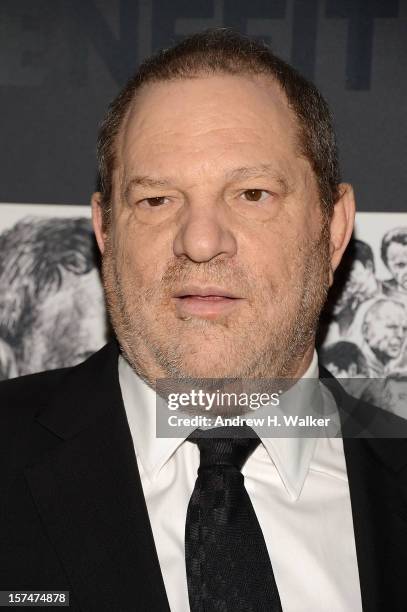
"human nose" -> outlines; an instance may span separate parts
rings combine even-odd
[[[174,241],[173,249],[176,256],[185,256],[197,263],[207,262],[221,255],[231,258],[237,251],[236,239],[227,218],[226,212],[222,210],[222,204],[215,202],[201,201],[190,202],[179,222],[179,226]]]

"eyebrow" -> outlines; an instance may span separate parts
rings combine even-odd
[[[149,176],[137,175],[132,177],[125,186],[123,184],[123,195],[125,200],[128,200],[128,197],[132,188],[139,186],[143,187],[156,188],[158,187],[163,188],[168,187],[174,182],[169,178],[156,178]]]
[[[236,168],[225,173],[225,177],[228,182],[233,182],[238,180],[242,180],[259,177],[267,175],[277,181],[282,188],[285,194],[289,193],[292,189],[287,177],[280,172],[277,172],[273,166],[269,164],[261,164],[256,166],[245,166]],[[156,177],[145,175],[136,175],[131,178],[124,189],[125,196],[127,196],[132,188],[139,186],[153,188],[164,188],[174,186],[174,180],[169,177]]]
[[[267,175],[277,181],[283,189],[285,193],[288,193],[292,188],[288,179],[285,175],[275,169],[275,167],[270,164],[259,164],[261,165],[246,167],[240,167],[232,170],[226,173],[226,178],[232,182],[236,180],[243,180],[251,178],[255,178]]]

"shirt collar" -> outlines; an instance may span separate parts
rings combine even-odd
[[[294,500],[298,499],[305,481],[315,449],[317,438],[305,437],[291,437],[287,438],[277,437],[263,437],[262,442],[270,458],[274,464],[289,496]],[[317,379],[319,377],[318,358],[314,348],[313,358],[308,368],[301,378]],[[312,390],[313,386],[303,385],[300,394],[302,406],[306,411],[308,404],[306,394]]]
[[[157,438],[156,433],[156,392],[144,382],[135,372],[121,354],[118,365],[120,386],[127,417],[137,456],[148,479],[152,482],[173,454],[184,441],[186,437]],[[314,452],[317,439],[308,437],[272,438],[261,437],[262,442],[270,458],[274,464],[289,495],[293,500],[298,499],[307,475]],[[314,349],[313,360],[302,378],[318,378],[319,374],[317,354]]]

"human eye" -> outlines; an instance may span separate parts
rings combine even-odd
[[[252,202],[261,202],[265,200],[271,196],[272,195],[269,191],[260,189],[247,189],[241,193],[241,196],[244,200]]]
[[[166,196],[155,196],[146,198],[143,199],[138,201],[137,203],[139,207],[144,208],[157,208],[167,204],[170,202],[170,198]]]

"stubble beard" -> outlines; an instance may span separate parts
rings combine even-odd
[[[200,279],[209,283],[223,282],[231,277],[227,262],[221,260],[200,264],[181,259],[171,263],[162,278],[151,288],[143,289],[136,275],[124,274],[108,237],[102,264],[102,272],[107,304],[112,323],[123,354],[134,370],[145,380],[154,386],[157,378],[187,379],[212,378],[253,379],[294,378],[298,365],[306,352],[313,345],[319,318],[329,287],[329,236],[328,221],[324,221],[319,237],[314,243],[298,249],[304,262],[303,273],[297,277],[294,289],[296,300],[294,313],[292,291],[276,297],[274,308],[279,320],[261,320],[261,316],[253,317],[252,325],[245,319],[245,326],[232,328],[227,318],[213,321],[196,317],[186,318],[181,324],[190,326],[190,333],[194,333],[202,340],[203,350],[198,353],[196,361],[191,360],[190,347],[177,337],[176,319],[169,325],[167,309],[157,309],[153,318],[148,319],[158,295],[167,295],[169,300],[170,291],[176,282]],[[233,273],[234,285],[249,283],[252,295],[257,295],[249,275],[242,271],[241,275]],[[220,346],[223,354],[217,356]]]

